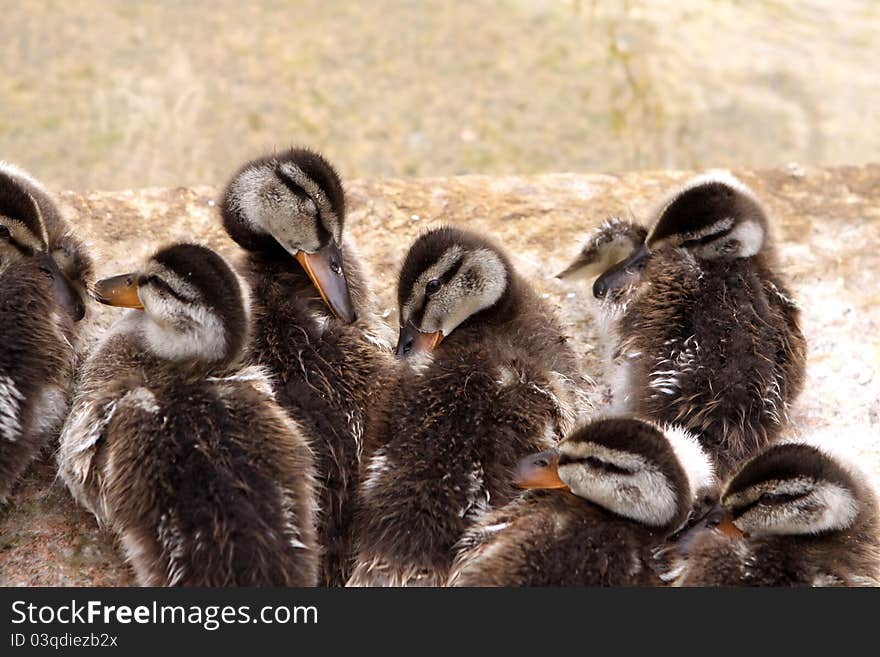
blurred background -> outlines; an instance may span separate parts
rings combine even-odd
[[[304,143],[324,151],[347,178],[620,170],[717,166],[770,167],[790,164],[858,164],[877,160],[880,143],[880,3],[867,0],[736,1],[730,0],[488,0],[452,2],[447,0],[297,0],[154,2],[79,0],[3,2],[0,91],[0,158],[20,163],[55,189],[106,189],[222,183],[242,160],[268,150]]]

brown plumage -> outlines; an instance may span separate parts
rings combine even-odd
[[[716,175],[695,179],[661,206],[649,230],[620,220],[607,221],[587,243],[579,258],[560,276],[596,278],[593,288],[599,324],[608,332],[614,411],[658,421],[681,424],[696,433],[722,473],[778,436],[788,420],[788,408],[802,388],[807,347],[799,326],[798,310],[778,271],[764,211],[746,188],[733,177]]]
[[[484,516],[463,538],[450,583],[457,586],[622,586],[663,584],[653,551],[688,518],[694,499],[714,481],[711,464],[694,437],[679,429],[662,429],[642,421],[629,419],[607,419],[594,422],[575,431],[559,445],[558,455],[545,453],[526,459],[520,469],[520,485],[538,489]]]
[[[86,362],[72,410],[62,433],[58,457],[60,474],[77,500],[94,513],[101,525],[116,533],[141,585],[230,586],[309,586],[317,584],[320,553],[315,534],[314,466],[306,437],[273,399],[270,380],[260,368],[240,365],[250,328],[244,293],[235,274],[217,254],[200,245],[178,244],[158,251],[138,273],[99,282],[95,290],[104,303],[137,307],[116,323]]]
[[[510,475],[520,457],[553,445],[570,427],[578,410],[577,395],[579,376],[574,354],[554,314],[513,268],[501,249],[483,236],[453,228],[439,228],[422,235],[408,251],[397,285],[401,328],[397,353],[403,358],[370,424],[369,445],[371,457],[365,465],[360,497],[356,563],[349,585],[439,585],[445,583],[457,540],[480,514],[518,495]]]
[[[321,583],[326,586],[343,584],[347,578],[351,559],[351,527],[362,452],[367,409],[374,405],[390,356],[390,346],[382,338],[383,323],[374,315],[364,272],[352,243],[344,237],[345,198],[339,177],[325,158],[305,149],[295,149],[246,163],[232,178],[224,193],[221,205],[224,227],[232,238],[248,252],[242,269],[253,292],[254,316],[253,362],[266,367],[274,377],[276,398],[307,434],[316,457],[320,513],[319,538],[324,550]]]
[[[74,236],[47,191],[26,173],[7,163],[0,161],[0,333],[3,337],[3,348],[0,352],[0,504],[6,501],[15,483],[39,452],[58,432],[69,404],[69,394],[75,367],[79,321],[85,314],[84,294],[91,272],[91,261],[80,241]]]
[[[686,586],[880,586],[880,524],[876,497],[870,485],[860,473],[814,446],[790,443],[772,445],[746,463],[724,486],[719,507],[679,539],[678,551],[683,555],[677,584]]]

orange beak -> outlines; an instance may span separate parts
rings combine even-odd
[[[316,252],[311,254],[299,250],[295,256],[297,260],[306,272],[325,303],[337,318],[347,323],[355,322],[356,317],[342,264],[342,254],[336,243],[332,241]]]
[[[519,462],[515,476],[516,485],[525,489],[560,489],[569,490],[569,486],[559,478],[558,469],[558,452],[554,450],[547,450],[524,458]]]
[[[733,523],[732,516],[727,512],[720,520],[714,528],[715,530],[720,532],[730,538],[743,538],[747,536],[747,534],[741,530]]]
[[[732,513],[719,504],[712,509],[701,519],[683,532],[675,539],[679,553],[687,557],[697,544],[698,545],[702,537],[714,532],[730,539],[740,539],[749,536],[733,524]]]
[[[432,351],[438,347],[444,337],[442,331],[430,332],[422,332],[409,322],[407,325],[401,328],[398,343],[396,349],[397,356],[404,357],[414,352]]]
[[[95,299],[101,303],[106,305],[144,310],[138,294],[137,277],[134,273],[115,276],[101,280],[95,285],[94,292]]]

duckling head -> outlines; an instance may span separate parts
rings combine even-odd
[[[693,258],[711,261],[753,257],[765,249],[768,237],[767,218],[761,206],[747,186],[727,172],[712,172],[693,179],[665,200],[654,214],[655,218],[649,230],[645,231],[628,222],[616,220],[603,224],[576,259],[559,277],[568,278],[598,276],[593,283],[593,296],[600,300],[611,302],[631,298],[638,293],[646,278],[644,274],[655,255],[673,249],[683,249]]]
[[[692,179],[663,203],[645,241],[650,250],[655,251],[665,248],[686,248],[697,257],[704,259],[727,259],[752,257],[762,250],[767,233],[767,219],[763,209],[749,188],[728,172],[712,172]]]
[[[233,362],[240,356],[247,339],[249,324],[247,311],[246,288],[230,267],[218,254],[204,246],[192,244],[176,244],[160,250],[147,261],[139,271],[100,280],[95,287],[96,300],[108,305],[133,308],[144,312],[141,325],[147,348],[161,358],[173,361],[189,361],[215,366]]]
[[[341,247],[345,215],[344,191],[338,174],[322,156],[307,149],[293,149],[249,162],[236,173],[225,189],[221,202],[221,211],[225,229],[233,240],[247,250],[271,255],[288,254],[296,259],[312,281],[325,303],[338,318],[350,324],[356,318],[345,273]]]
[[[81,296],[62,272],[51,254],[46,230],[41,210],[38,203],[10,172],[0,168],[0,262],[6,260],[33,259],[51,282],[54,294],[60,304],[75,322],[81,320],[85,314],[85,305]]]
[[[517,484],[524,488],[558,488],[565,489],[615,514],[654,528],[672,530],[682,525],[688,516],[695,497],[705,489],[714,478],[710,462],[693,436],[680,429],[662,430],[653,424],[633,419],[605,419],[593,422],[577,430],[561,442],[557,449],[531,456],[522,460],[517,472]]]
[[[854,475],[835,460],[814,446],[794,443],[784,443],[771,446],[752,459],[731,479],[722,492],[720,506],[707,519],[703,526],[709,529],[720,530],[730,536],[813,535],[846,530],[853,525],[863,506],[861,487]]]
[[[400,331],[396,355],[403,357],[435,349],[458,328],[466,324],[486,324],[503,319],[510,307],[512,270],[507,257],[491,241],[475,233],[450,227],[442,227],[425,232],[415,241],[405,258],[398,282],[398,306],[400,310]]]

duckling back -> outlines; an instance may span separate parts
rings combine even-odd
[[[141,583],[147,585],[228,586],[314,586],[317,582],[318,553],[314,531],[314,503],[312,499],[311,455],[305,443],[292,439],[297,430],[269,398],[247,382],[220,380],[209,385],[178,383],[153,391],[147,387],[133,388],[122,397],[105,431],[107,436],[125,436],[125,440],[108,440],[103,459],[103,505],[108,513],[107,522],[116,528]]]
[[[623,406],[635,415],[683,425],[696,433],[721,472],[725,472],[775,438],[788,422],[788,407],[803,387],[805,343],[798,324],[798,311],[771,270],[758,263],[741,260],[724,263],[704,262],[695,263],[680,253],[663,254],[652,266],[663,270],[651,279],[651,293],[635,301],[619,323],[618,365],[628,369],[628,389],[619,393],[629,398]]]

